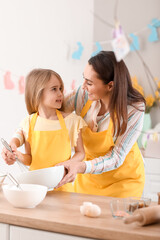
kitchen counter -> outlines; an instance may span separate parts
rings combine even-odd
[[[139,227],[134,224],[127,225],[123,223],[123,220],[119,219],[114,219],[111,214],[110,209],[109,203],[111,198],[107,197],[89,195],[72,193],[58,192],[49,192],[43,202],[35,208],[31,209],[21,209],[12,207],[6,200],[3,195],[3,191],[0,191],[0,222],[12,225],[47,231],[51,232],[91,238],[94,239],[106,239],[141,240],[151,240],[160,239],[160,223],[148,226],[143,227]],[[102,213],[100,217],[96,218],[89,218],[84,216],[80,214],[80,205],[85,201],[89,201],[100,206]]]

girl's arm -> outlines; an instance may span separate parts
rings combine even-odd
[[[19,128],[16,131],[13,136],[13,137],[10,142],[10,145],[12,149],[13,153],[10,152],[5,148],[2,149],[2,154],[1,154],[3,158],[8,165],[10,165],[14,164],[16,160],[16,156],[22,163],[26,165],[30,165],[32,160],[31,156],[31,152],[29,143],[26,140],[27,137],[25,136],[28,132],[29,126],[30,116],[27,116],[21,123]],[[16,149],[23,145],[24,144],[25,144],[25,148],[26,154],[24,154]]]
[[[82,140],[81,131],[81,129],[78,135],[77,144],[77,146],[75,148],[75,153],[71,159],[61,163],[57,164],[58,165],[63,165],[65,168],[66,174],[68,171],[67,182],[73,182],[75,179],[77,172],[76,172],[74,167],[73,167],[74,165],[77,166],[77,164],[82,162],[82,161],[85,157],[85,153]],[[61,185],[63,185],[63,181],[61,181]],[[57,189],[59,186],[58,184]]]
[[[30,145],[26,140],[25,143],[25,154],[19,151],[15,151],[17,152],[15,153],[19,160],[25,165],[30,166],[31,162],[32,162],[32,158],[31,153]]]
[[[75,153],[69,161],[71,163],[76,161],[77,162],[82,161],[85,157],[85,153],[83,145],[81,130],[80,131],[78,135],[77,144],[77,146],[75,148]]]

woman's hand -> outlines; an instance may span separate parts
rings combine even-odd
[[[60,165],[64,165],[65,171],[63,178],[59,184],[57,185],[55,189],[58,188],[67,183],[72,182],[75,180],[77,173],[84,173],[86,168],[86,166],[84,162],[74,162],[67,160],[69,161],[66,161],[56,165],[56,166]]]

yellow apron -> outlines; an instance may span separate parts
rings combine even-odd
[[[69,135],[68,131],[66,127],[65,122],[61,113],[57,110],[56,109],[57,116],[59,120],[61,128],[62,129],[51,131],[34,131],[34,127],[37,119],[37,113],[34,114],[31,120],[30,125],[29,131],[28,142],[30,143],[31,149],[32,161],[30,166],[30,170],[33,170],[45,168],[52,167],[58,163],[68,160],[71,156],[71,147]],[[68,183],[54,191],[62,191],[73,192],[74,190],[72,183]]]
[[[100,174],[78,174],[75,183],[74,188],[75,186],[75,192],[80,193],[108,196],[125,198],[126,197],[135,196],[140,197],[143,191],[145,178],[144,169],[144,165],[143,161],[142,156],[138,147],[137,143],[135,143],[126,157],[124,163],[118,168],[114,170]],[[82,134],[84,146],[85,147],[86,159],[84,160],[91,160],[98,157],[103,156],[109,152],[114,146],[113,137],[112,138],[113,129],[113,125],[111,119],[107,130],[100,132],[92,132],[90,128],[88,127],[83,130]],[[81,116],[84,117],[90,107],[92,102],[88,101],[82,110]]]

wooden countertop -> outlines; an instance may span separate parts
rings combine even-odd
[[[21,209],[12,207],[6,200],[3,195],[3,191],[0,191],[0,222],[15,225],[37,229],[73,235],[98,239],[105,239],[142,240],[156,240],[160,239],[160,223],[144,227],[139,227],[134,224],[125,225],[121,219],[114,219],[111,215],[109,203],[111,198],[107,197],[89,195],[72,193],[56,192],[49,192],[43,202],[34,209]],[[80,214],[80,205],[85,201],[89,201],[100,206],[102,213],[99,218],[89,218],[84,216]]]

